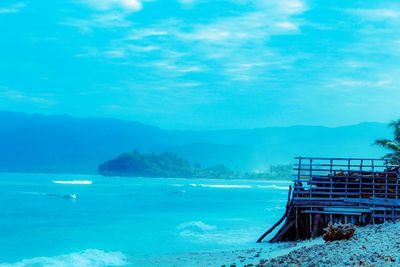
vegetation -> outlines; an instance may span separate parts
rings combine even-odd
[[[378,145],[387,149],[391,152],[383,157],[385,158],[389,158],[394,163],[398,163],[400,159],[400,118],[399,120],[393,121],[388,126],[394,129],[394,136],[393,140],[386,139],[382,139],[376,140],[374,144]]]
[[[136,150],[130,153],[125,153],[114,159],[101,164],[98,169],[98,173],[108,176],[132,176],[155,177],[183,177],[192,176],[193,172],[192,168],[189,162],[171,153],[143,155]]]
[[[146,155],[139,153],[136,149],[130,153],[124,153],[116,158],[105,162],[99,165],[98,170],[99,174],[107,176],[122,176],[145,177],[163,177],[167,178],[174,177],[197,178],[234,178],[271,179],[284,179],[290,177],[291,165],[286,165],[270,166],[270,172],[258,173],[245,173],[235,172],[229,169],[224,164],[202,168],[198,162],[192,165],[186,160],[176,155],[171,153],[152,154]]]

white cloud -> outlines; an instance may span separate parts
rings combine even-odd
[[[84,18],[68,18],[61,23],[61,24],[69,26],[78,27],[81,31],[85,33],[90,32],[94,28],[101,28],[128,27],[132,25],[132,24],[127,18],[128,15],[134,12],[138,11],[142,9],[142,0],[75,0],[87,5],[96,10],[99,14],[94,14]]]
[[[164,30],[160,30],[149,28],[146,28],[142,29],[137,29],[131,32],[125,39],[128,40],[139,40],[144,38],[160,36],[164,36],[168,34],[168,32]]]
[[[177,1],[183,5],[192,5],[197,1],[195,0],[179,0]]]
[[[79,28],[83,32],[90,32],[94,28],[98,27],[102,28],[127,27],[131,26],[131,22],[125,19],[125,15],[121,13],[113,12],[114,13],[96,14],[90,17],[85,19],[69,18],[60,24]]]
[[[242,8],[242,6],[249,4],[242,12],[228,12],[229,15],[208,16],[195,20],[184,18],[167,18],[144,26],[131,24],[132,30],[125,31],[124,36],[110,41],[106,47],[100,47],[90,50],[86,55],[96,56],[115,60],[115,64],[127,64],[132,66],[149,68],[158,77],[167,79],[197,73],[219,76],[218,83],[234,81],[258,81],[266,79],[265,75],[268,69],[276,68],[281,69],[286,68],[293,63],[292,56],[280,54],[268,47],[268,40],[275,36],[301,33],[301,27],[304,22],[299,16],[308,8],[301,0],[283,0],[277,1],[251,0],[228,0]],[[84,29],[94,27],[100,23],[93,23],[93,26],[82,25]],[[122,21],[116,20],[116,27]],[[258,64],[253,64],[256,56]],[[122,22],[119,26],[126,26]],[[189,4],[189,0],[184,3]]]
[[[282,55],[269,48],[268,41],[275,36],[290,34],[300,34],[303,21],[298,16],[302,14],[307,8],[303,2],[298,0],[283,0],[281,1],[253,1],[253,10],[240,13],[234,16],[222,17],[217,18],[206,23],[200,23],[189,25],[179,26],[183,23],[176,23],[168,29],[168,33],[182,41],[191,48],[190,54],[196,54],[204,60],[211,60],[210,64],[219,69],[221,75],[225,75],[232,80],[249,81],[261,81],[266,71],[272,67],[279,68],[287,67],[291,60],[282,60]],[[256,56],[258,66],[250,66]],[[289,58],[286,54],[284,57]]]
[[[290,31],[290,30],[297,31],[298,29],[298,25],[292,22],[280,22],[276,23],[277,24],[275,25],[279,28]]]
[[[140,10],[142,7],[142,2],[139,0],[79,0],[82,2],[90,6],[95,9],[107,11],[107,10],[111,10],[114,8],[120,8],[128,12],[134,12]]]
[[[377,8],[373,9],[352,9],[346,10],[350,13],[369,20],[374,21],[384,20],[399,19],[400,17],[400,10],[399,10],[395,8],[391,9],[383,8]]]
[[[237,16],[225,17],[217,19],[211,23],[193,25],[189,31],[185,30],[178,31],[176,35],[181,38],[187,40],[219,43],[227,41],[231,44],[232,41],[237,41],[237,43],[247,43],[253,40],[259,40],[268,38],[270,36],[289,33],[294,33],[298,32],[301,21],[291,18],[295,15],[300,14],[306,10],[305,4],[298,0],[282,0],[273,2],[267,1],[256,1],[256,10],[244,13]]]
[[[349,78],[345,78],[341,79],[336,79],[332,84],[331,82],[330,87],[334,87],[355,88],[369,88],[373,87],[376,88],[380,88],[390,86],[394,82],[390,79],[386,79],[370,80],[365,80]]]
[[[1,87],[0,85],[0,98],[5,98],[9,100],[12,100],[16,102],[24,102],[42,105],[51,106],[49,105],[54,105],[57,103],[54,99],[50,99],[41,95],[27,94],[23,93],[20,91],[12,89],[5,87]]]
[[[177,87],[190,88],[202,86],[202,83],[198,82],[193,82],[187,81],[189,82],[185,82],[179,83],[175,86]]]
[[[16,3],[18,4],[14,4],[7,7],[0,7],[0,14],[13,13],[17,13],[26,6],[24,3]]]

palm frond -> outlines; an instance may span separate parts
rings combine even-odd
[[[379,139],[377,140],[372,144],[382,146],[386,146],[386,144],[392,142],[392,140],[386,139]]]
[[[400,119],[396,120],[393,120],[389,123],[388,127],[399,128],[400,128]]]

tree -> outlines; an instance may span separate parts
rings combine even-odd
[[[392,121],[388,126],[394,129],[394,136],[393,140],[387,139],[380,139],[376,140],[374,144],[385,148],[389,150],[391,152],[383,157],[391,159],[391,162],[396,164],[399,163],[400,159],[400,119],[398,120]]]

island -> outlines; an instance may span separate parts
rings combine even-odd
[[[291,165],[284,165],[270,166],[269,172],[241,172],[231,170],[223,164],[214,165],[214,166],[203,167],[198,163],[191,164],[189,161],[169,152],[160,153],[142,154],[136,149],[129,153],[124,153],[114,159],[105,162],[99,165],[98,169],[98,173],[104,176],[116,176],[139,177],[168,178],[213,178],[236,179],[252,178],[255,179],[285,179],[290,177]]]

